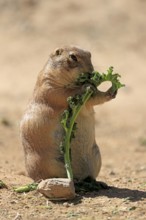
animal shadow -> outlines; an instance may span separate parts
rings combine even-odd
[[[141,201],[145,199],[146,199],[146,191],[139,190],[135,190],[126,188],[112,187],[111,187],[107,190],[102,190],[98,192],[97,193],[95,196],[105,196],[109,198],[115,198],[124,199],[128,198],[128,200],[132,202]]]
[[[98,197],[103,196],[110,198],[128,199],[131,202],[141,201],[145,199],[146,199],[146,191],[139,190],[135,190],[126,188],[122,188],[111,186],[107,186],[106,183],[101,182],[100,181],[100,185],[102,183],[103,187],[104,185],[105,187],[96,190],[94,189],[93,191],[91,190],[85,192],[81,191],[82,192],[77,192],[75,199],[67,201],[69,203],[74,203],[72,204],[76,205],[82,202],[83,198],[94,198]],[[62,203],[61,201],[58,203]]]

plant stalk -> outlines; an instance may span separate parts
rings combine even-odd
[[[80,110],[85,103],[86,103],[93,93],[93,91],[90,86],[86,88],[86,92],[85,93],[82,97],[82,103],[84,104],[78,104],[75,109],[74,108],[73,114],[70,120],[70,123],[69,128],[66,133],[65,136],[65,151],[64,156],[65,164],[67,175],[67,177],[71,180],[73,180],[73,174],[71,166],[70,155],[70,143],[72,130],[77,117],[80,111]]]

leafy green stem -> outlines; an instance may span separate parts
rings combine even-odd
[[[68,109],[65,110],[62,115],[61,119],[61,123],[64,130],[64,137],[60,145],[61,150],[64,155],[65,167],[66,167],[67,177],[72,180],[73,180],[73,173],[71,165],[71,153],[70,155],[71,150],[70,145],[71,141],[75,136],[76,124],[76,120],[81,109],[83,105],[85,105],[92,95],[96,94],[95,90],[102,82],[106,81],[110,81],[112,84],[111,88],[110,88],[113,93],[117,91],[120,88],[124,86],[124,85],[120,83],[119,79],[120,75],[116,73],[113,73],[113,67],[110,67],[107,71],[107,73],[100,74],[99,72],[95,71],[91,73],[84,73],[80,74],[75,83],[76,85],[81,86],[86,86],[85,89],[84,93],[80,95],[76,95],[67,99],[68,105]]]
[[[73,113],[70,119],[70,124],[69,122],[68,129],[67,128],[66,133],[64,139],[65,140],[64,143],[64,147],[65,147],[64,151],[64,155],[65,165],[67,173],[67,177],[71,180],[73,180],[73,174],[71,166],[70,153],[70,144],[73,128],[74,124],[81,109],[83,105],[81,104],[82,102],[85,106],[85,104],[88,100],[92,94],[93,92],[93,91],[89,85],[86,89],[86,92],[81,96],[82,100],[77,104],[73,110]]]

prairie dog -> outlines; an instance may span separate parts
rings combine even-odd
[[[60,118],[62,113],[67,107],[67,97],[80,93],[82,89],[81,86],[75,85],[75,81],[81,72],[89,74],[93,71],[93,66],[91,60],[91,53],[85,50],[72,46],[68,46],[57,49],[52,53],[51,53],[47,62],[43,69],[39,74],[37,79],[32,98],[22,119],[20,128],[21,138],[24,150],[26,169],[30,177],[36,181],[41,179],[54,178],[61,178],[66,177],[66,172],[63,157],[60,151],[59,146],[64,134],[63,129],[60,123]],[[89,100],[85,106],[82,109],[77,119],[77,124],[78,128],[76,132],[76,137],[72,140],[71,145],[72,164],[74,179],[83,180],[88,177],[95,179],[98,175],[101,167],[101,157],[99,149],[95,141],[95,123],[93,107],[95,105],[101,104],[114,98],[114,94],[111,94],[110,89],[106,92],[101,92],[97,90],[97,94]]]

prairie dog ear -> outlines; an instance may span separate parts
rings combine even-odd
[[[57,56],[62,54],[63,50],[62,48],[58,48],[56,49],[54,54],[57,55]]]

